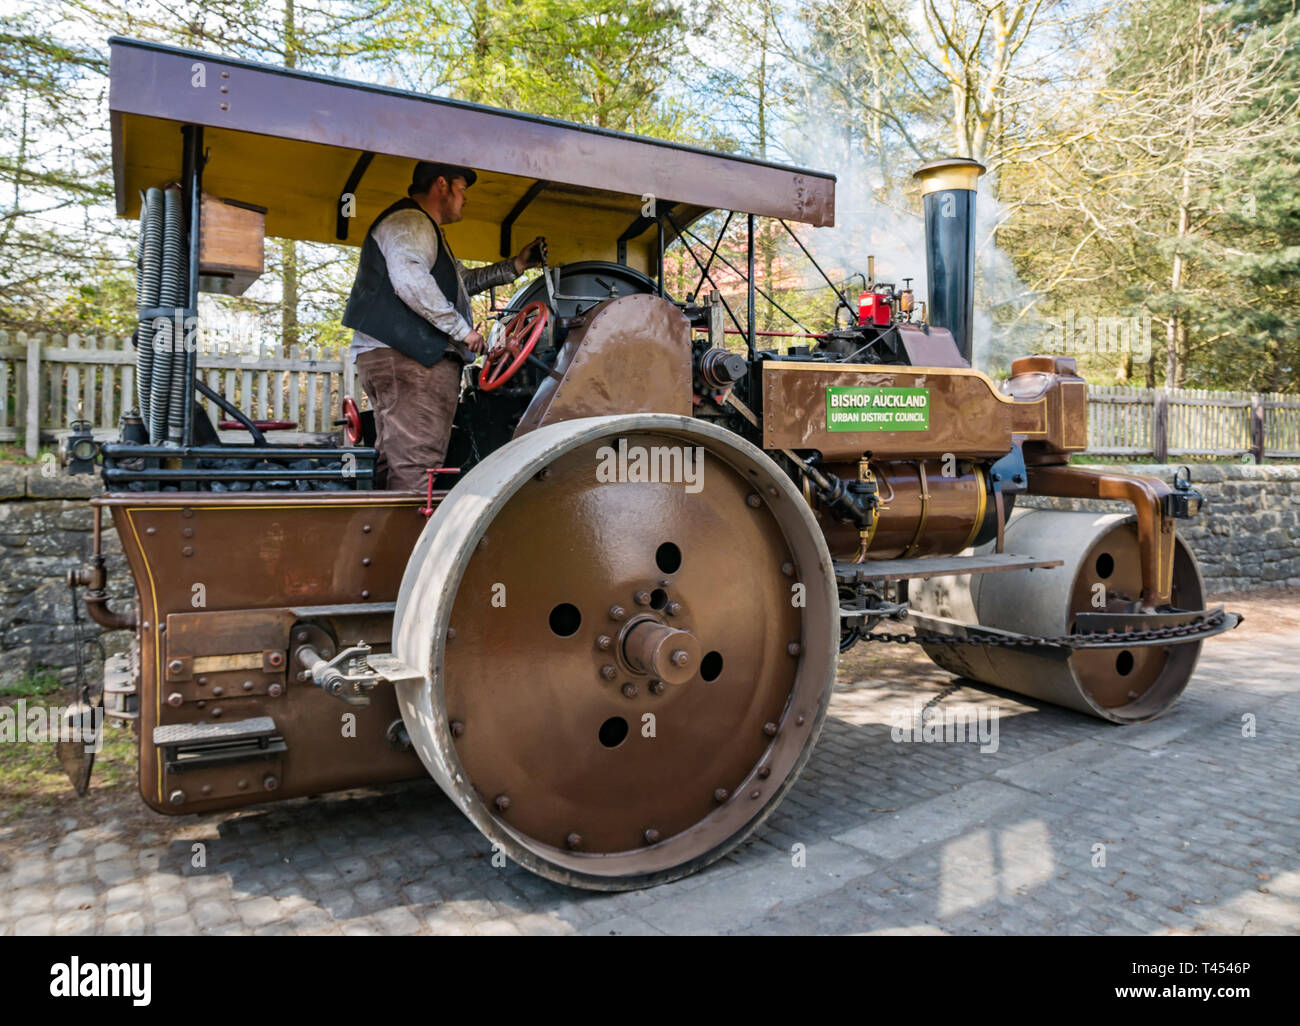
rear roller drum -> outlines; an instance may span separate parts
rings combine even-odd
[[[939,579],[912,586],[909,596],[911,608],[983,626],[1043,637],[1074,633],[1074,618],[1081,612],[1127,611],[1142,593],[1137,531],[1133,516],[1017,509],[1006,528],[1005,551],[1063,559],[1062,567]],[[979,645],[923,645],[931,659],[949,672],[1078,710],[1120,724],[1150,721],[1167,710],[1184,690],[1197,663],[1201,641],[1174,644],[1081,650],[1068,654]],[[1186,610],[1204,609],[1203,583],[1195,556],[1180,537],[1175,544],[1171,605]],[[992,549],[987,545],[975,550],[982,554]]]
[[[426,676],[396,689],[405,723],[420,757],[439,784],[491,842],[524,867],[561,883],[606,891],[644,887],[684,876],[720,858],[746,838],[774,809],[806,761],[824,720],[836,666],[840,624],[829,553],[805,503],[775,463],[737,435],[686,417],[637,413],[552,424],[516,439],[489,456],[452,489],[427,526],[410,558],[397,604],[393,651]]]

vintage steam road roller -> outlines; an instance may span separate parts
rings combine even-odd
[[[74,429],[67,447],[72,470],[102,470],[92,561],[69,575],[95,622],[134,634],[134,658],[109,665],[102,699],[108,715],[136,726],[142,799],[160,814],[206,812],[430,775],[497,853],[568,886],[615,890],[658,884],[698,870],[742,843],[780,802],[809,758],[826,715],[839,652],[856,643],[915,642],[952,673],[1123,724],[1159,716],[1188,683],[1202,641],[1237,624],[1236,615],[1206,605],[1195,559],[1174,528],[1201,503],[1193,487],[1069,464],[1086,446],[1086,384],[1065,356],[1024,356],[1000,384],[971,367],[976,162],[943,159],[917,172],[926,215],[927,295],[877,279],[870,260],[856,304],[830,279],[827,327],[777,349],[755,325],[758,294],[752,241],[757,217],[814,227],[834,224],[834,176],[431,97],[129,40],[112,40],[111,101],[118,214],[141,219],[135,403],[111,442]],[[416,159],[435,159],[478,170],[466,217],[445,232],[460,259],[489,261],[511,253],[514,233],[547,236],[554,263],[510,298],[491,296],[494,347],[482,366],[467,366],[446,468],[431,468],[423,493],[377,490],[372,427],[343,364],[338,435],[270,433],[295,426],[299,364],[271,357],[256,364],[205,349],[199,293],[239,294],[261,273],[264,235],[356,246],[373,218],[404,192]],[[744,308],[725,301],[714,280],[737,211],[749,236]],[[110,513],[137,593],[132,608],[112,608],[100,522]],[[1026,495],[1119,500],[1129,512],[1100,515],[1014,507]],[[670,246],[700,272],[688,295],[670,296],[662,267]]]

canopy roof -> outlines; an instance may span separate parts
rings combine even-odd
[[[465,205],[464,220],[448,228],[449,241],[462,259],[492,261],[514,252],[535,234],[548,236],[553,262],[618,258],[621,238],[628,264],[651,272],[658,232],[642,212],[651,196],[682,225],[715,208],[782,218],[817,226],[834,224],[835,176],[511,111],[129,39],[111,38],[110,106],[117,213],[138,217],[141,190],[181,178],[183,125],[202,125],[209,159],[203,171],[204,192],[265,208],[267,235],[298,240],[359,244],[375,215],[406,192],[415,160],[434,160],[475,168],[479,174]],[[342,194],[355,195],[355,217],[339,218]]]

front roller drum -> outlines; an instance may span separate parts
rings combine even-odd
[[[448,495],[427,525],[409,561],[395,610],[394,653],[424,677],[397,685],[398,702],[415,749],[439,785],[496,848],[533,872],[568,885],[605,890],[640,888],[686,876],[728,853],[758,827],[797,778],[823,723],[834,679],[840,627],[831,560],[810,510],[770,458],[736,435],[686,416],[633,414],[575,420],[547,426],[513,440],[476,466]]]
[[[946,616],[971,624],[1040,637],[1075,633],[1074,618],[1084,612],[1123,612],[1142,595],[1136,519],[1130,515],[1021,509],[1014,512],[1005,532],[1005,550],[1064,560],[1059,568],[992,573],[969,577],[936,579],[911,587],[908,600],[915,611]],[[941,667],[957,675],[1067,707],[1119,724],[1144,722],[1163,714],[1184,690],[1195,668],[1202,642],[1195,640],[1159,645],[1075,650],[1069,653],[983,645],[923,645],[928,656]],[[1182,539],[1176,537],[1171,604],[1184,611],[1204,609],[1203,582],[1195,556]],[[974,551],[983,554],[993,549],[988,544]]]

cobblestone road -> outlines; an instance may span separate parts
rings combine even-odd
[[[606,896],[566,890],[511,866],[495,868],[484,840],[429,781],[280,804],[265,809],[175,820],[145,811],[125,790],[106,816],[59,817],[38,837],[22,819],[0,830],[0,933],[516,934],[775,933],[1300,933],[1300,673],[1300,632],[1286,619],[1274,634],[1257,631],[1207,643],[1195,678],[1173,711],[1153,724],[1119,729],[1067,711],[965,686],[903,651],[892,669],[837,688],[825,730],[806,772],[755,841],[696,877],[645,891]],[[997,752],[969,743],[896,743],[891,737],[892,716],[941,695],[940,708],[973,708],[997,716]],[[206,868],[190,865],[195,842],[206,847]],[[1243,736],[1244,717],[1253,717],[1254,736]]]

